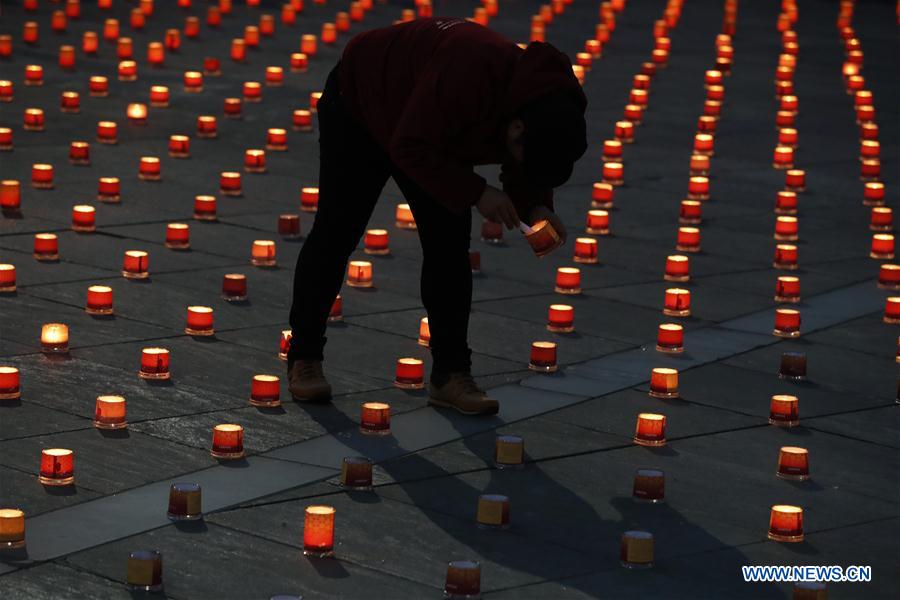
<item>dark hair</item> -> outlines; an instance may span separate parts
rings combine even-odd
[[[539,97],[529,102],[520,109],[518,116],[524,123],[523,144],[523,154],[525,171],[532,184],[542,187],[558,187],[570,179],[574,164],[587,150],[586,127],[583,109],[570,92],[562,91],[554,91]]]

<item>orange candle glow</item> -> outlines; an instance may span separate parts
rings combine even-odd
[[[145,279],[149,277],[149,255],[146,251],[130,250],[124,253],[122,276],[128,279]]]
[[[62,112],[70,114],[76,114],[80,112],[80,96],[78,92],[66,91],[61,94],[60,108]]]
[[[605,161],[617,161],[622,159],[622,143],[617,140],[605,140],[603,144],[603,150],[602,159]]]
[[[40,483],[47,486],[65,486],[74,484],[74,453],[71,449],[53,448],[42,450],[39,477]]]
[[[12,102],[14,97],[14,86],[12,81],[6,80],[0,80],[0,102]]]
[[[774,152],[773,167],[777,169],[789,169],[793,168],[794,160],[794,148],[787,146],[777,146]]]
[[[626,120],[616,121],[614,133],[615,138],[623,143],[632,143],[634,139],[634,124],[631,122]]]
[[[568,333],[574,331],[574,307],[562,304],[553,304],[549,307],[548,314],[548,320],[547,327],[548,331],[559,333]]]
[[[52,165],[48,164],[34,164],[32,167],[32,187],[39,189],[52,189],[54,186],[54,169]]]
[[[206,115],[202,115],[197,117],[197,130],[196,135],[200,138],[206,138],[208,139],[217,137],[217,120],[215,116]]]
[[[221,74],[221,60],[215,57],[206,56],[203,61],[203,70],[206,75],[213,76],[217,76]]]
[[[688,198],[692,200],[709,200],[709,178],[702,176],[693,176],[689,178],[688,185]]]
[[[103,76],[91,76],[89,80],[89,94],[93,97],[106,97],[108,94],[108,78]]]
[[[0,127],[0,151],[9,151],[13,149],[13,140],[12,129],[8,127]]]
[[[699,225],[702,221],[702,202],[695,200],[682,200],[680,206],[679,223],[685,225]],[[679,241],[681,238],[681,233],[679,230]]]
[[[900,289],[900,265],[892,264],[882,264],[880,267],[878,281],[878,287],[882,289],[893,290]],[[0,265],[0,290],[2,290],[2,279],[3,275],[2,271],[3,265]]]
[[[373,286],[373,279],[372,263],[367,261],[349,261],[346,283],[352,287],[368,288]]]
[[[635,434],[632,440],[638,445],[654,447],[655,446],[664,446],[666,442],[665,432],[666,418],[664,415],[649,413],[640,413],[637,418]]]
[[[553,342],[543,341],[536,341],[532,343],[529,364],[529,369],[533,371],[549,373],[556,372],[558,368],[557,365],[557,344]]]
[[[122,60],[118,66],[118,77],[120,81],[135,81],[137,78],[137,65],[135,61],[131,60]]]
[[[775,296],[774,298],[776,302],[789,303],[796,303],[800,302],[800,281],[798,277],[792,276],[778,276],[776,283]]]
[[[305,132],[312,131],[312,120],[311,111],[304,109],[298,109],[293,111],[292,120],[293,129],[297,131],[303,131]]]
[[[776,219],[774,239],[781,241],[795,241],[799,239],[798,228],[798,219],[794,216],[778,216]]]
[[[778,269],[787,270],[796,270],[798,267],[798,250],[796,245],[788,244],[778,244],[775,250],[775,254],[773,262],[773,266]]]
[[[248,102],[260,102],[262,98],[262,86],[259,82],[253,81],[248,81],[243,84],[243,99]]]
[[[329,557],[334,555],[334,529],[335,509],[330,506],[315,505],[306,507],[305,514],[303,536],[303,555],[319,557]]]
[[[58,63],[61,69],[66,70],[72,70],[75,66],[75,50],[74,46],[68,45],[63,45],[59,47],[58,56]]]
[[[64,324],[58,323],[47,323],[42,326],[41,335],[41,344],[43,352],[49,354],[63,354],[68,353],[69,335],[68,327]]]
[[[177,158],[188,158],[190,155],[190,138],[185,135],[171,135],[169,139],[169,148],[168,153],[170,157]]]
[[[0,183],[0,208],[5,212],[15,212],[20,209],[21,199],[21,189],[20,182],[16,180],[2,180]]]
[[[276,151],[287,151],[287,134],[285,129],[279,128],[269,128],[267,131],[266,149]]]
[[[386,255],[390,253],[388,231],[383,229],[368,229],[365,235],[365,253],[372,255]]]
[[[618,162],[607,162],[603,164],[602,174],[603,182],[615,186],[621,186],[624,182],[623,176],[624,172],[624,167],[622,163]]]
[[[247,25],[244,29],[244,36],[243,41],[246,46],[252,48],[257,48],[259,45],[260,36],[259,27],[252,25]]]
[[[89,165],[91,161],[90,158],[90,147],[89,143],[81,141],[74,141],[70,143],[69,162],[74,165]]]
[[[48,233],[35,234],[34,241],[33,255],[36,260],[47,262],[57,261],[59,257],[58,250],[58,240],[56,234]]]
[[[44,110],[37,108],[29,108],[24,111],[23,120],[23,128],[28,131],[44,131]]]
[[[21,395],[20,390],[20,377],[18,368],[8,366],[0,366],[0,400],[14,400],[19,399]]]
[[[581,293],[581,274],[580,269],[569,267],[561,267],[557,269],[555,292],[568,295]]]
[[[147,62],[153,67],[159,67],[163,66],[165,57],[165,48],[163,44],[159,42],[149,42],[147,49]]]
[[[193,218],[197,220],[209,221],[213,221],[217,220],[217,216],[216,201],[215,197],[207,195],[200,195],[195,196],[194,205],[194,213]]]
[[[17,549],[24,548],[26,544],[25,539],[25,514],[21,509],[5,508],[0,508],[0,548],[9,549]]]
[[[771,508],[768,538],[775,541],[784,542],[800,542],[804,540],[803,525],[803,509],[797,506],[783,505],[776,505]]]
[[[397,360],[394,386],[403,389],[424,389],[424,364],[422,360],[415,358],[401,358]]]
[[[663,314],[670,316],[675,316],[684,317],[690,315],[690,291],[685,289],[675,288],[670,288],[665,291]]]
[[[109,430],[122,429],[127,427],[126,414],[126,401],[124,397],[113,395],[98,396],[95,405],[95,409],[93,423],[96,428],[100,429]]]
[[[531,231],[525,234],[525,238],[531,247],[536,256],[541,257],[546,255],[562,245],[562,239],[548,220],[541,220],[531,225]],[[497,236],[493,239],[486,237],[485,227],[491,222],[485,221],[483,225],[482,234],[482,239],[485,241],[499,243],[502,239],[502,226],[496,225],[496,232]]]
[[[808,450],[804,448],[786,446],[781,448],[779,452],[776,474],[779,478],[798,481],[809,480],[809,465]]]
[[[607,210],[594,209],[587,212],[586,233],[597,235],[607,235],[610,233],[609,220],[609,214]]]
[[[576,239],[574,249],[574,255],[573,260],[578,263],[585,264],[594,264],[598,263],[598,247],[597,240],[593,238],[581,237]]]
[[[597,182],[593,184],[592,191],[592,208],[604,209],[608,209],[612,208],[614,197],[614,186],[609,183],[601,182]]]
[[[222,172],[220,175],[220,193],[227,196],[242,196],[242,185],[241,174],[238,172]]]
[[[797,215],[798,199],[796,191],[787,190],[782,190],[777,193],[776,199],[775,212],[776,215]]]
[[[676,249],[683,252],[699,252],[701,248],[700,228],[691,227],[679,227],[677,235]]]
[[[880,182],[867,182],[864,187],[864,200],[863,204],[867,206],[880,206],[884,204],[885,192],[884,184]]]
[[[254,266],[263,267],[272,267],[276,266],[276,246],[274,241],[268,240],[254,240],[251,250],[251,262]]]
[[[292,53],[290,56],[290,67],[293,72],[305,72],[308,67],[308,57],[306,54],[297,52],[299,53]]]
[[[658,367],[652,370],[650,383],[649,396],[664,399],[679,398],[678,385],[678,371],[675,369]],[[660,326],[658,338],[663,344],[658,343],[657,350],[662,346],[662,351],[679,351],[673,349],[680,348],[683,341],[683,328],[679,325],[664,328]]]
[[[699,155],[708,156],[712,156],[714,153],[714,139],[712,135],[705,133],[699,133],[695,135],[694,142],[694,153]]]
[[[328,318],[328,322],[339,322],[343,321],[342,306],[342,298],[340,294],[338,294],[332,304],[329,314]]]
[[[110,203],[117,203],[120,199],[120,183],[118,178],[114,177],[101,177],[98,181],[98,192],[97,199],[100,201]]]
[[[690,280],[689,257],[681,255],[669,255],[666,261],[664,278],[666,281],[685,282]]]
[[[247,173],[265,173],[266,171],[265,151],[260,149],[249,149],[245,151],[244,160],[244,168]]]
[[[783,308],[777,308],[775,312],[775,325],[773,330],[773,334],[779,337],[789,337],[791,338],[800,336],[800,331],[801,319],[799,310]]]
[[[316,212],[317,210],[319,194],[319,187],[305,187],[301,189],[301,194],[300,201],[301,199],[300,210],[303,212]]]
[[[140,365],[139,376],[144,379],[170,379],[170,353],[168,349],[156,347],[151,347],[142,349]]]
[[[317,55],[317,39],[315,35],[309,34],[304,34],[301,38],[300,51],[310,57]]]
[[[231,59],[236,62],[243,62],[246,58],[246,44],[244,39],[237,38],[232,40],[230,55]]]
[[[139,179],[146,181],[159,181],[161,178],[161,165],[159,157],[143,156],[140,158],[139,169]]]
[[[93,206],[87,205],[77,205],[73,207],[72,216],[72,230],[78,232],[91,232],[95,231],[95,210]]]
[[[309,105],[310,103],[310,110],[314,112],[317,110],[317,106],[318,102],[321,98],[323,92],[312,92],[310,95]]]
[[[89,287],[87,292],[86,311],[88,314],[99,315],[110,315],[114,313],[113,304],[113,291],[111,287],[99,285],[94,285]]]
[[[900,297],[890,297],[886,299],[883,320],[885,323],[892,324],[900,324]]]
[[[684,335],[683,328],[680,324],[665,323],[659,325],[656,349],[660,352],[669,353],[679,353],[683,352],[683,341]]]
[[[363,404],[361,408],[360,431],[365,434],[378,435],[388,435],[390,432],[390,407],[388,404],[376,402],[368,402]]]
[[[185,250],[190,248],[190,232],[189,225],[185,223],[171,223],[167,225],[165,243],[166,247],[175,250]]]
[[[229,460],[238,459],[244,457],[243,436],[243,426],[236,424],[219,424],[214,427],[211,451],[211,455],[215,458]]]
[[[251,384],[251,389],[250,404],[259,407],[276,407],[281,405],[280,394],[280,381],[277,376],[269,375],[254,375]]]

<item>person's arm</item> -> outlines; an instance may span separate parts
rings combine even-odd
[[[527,182],[523,169],[519,164],[509,162],[501,166],[500,179],[502,183],[503,191],[507,193],[512,200],[522,221],[531,222],[531,214],[536,207],[542,206],[553,212],[553,188],[536,188]]]

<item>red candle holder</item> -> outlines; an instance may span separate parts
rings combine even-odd
[[[581,294],[581,276],[580,269],[569,267],[561,267],[557,269],[555,289],[557,293],[569,295],[577,294]]]
[[[276,246],[274,241],[268,240],[255,240],[252,245],[251,250],[251,262],[254,266],[261,267],[272,267],[276,266]]]
[[[48,233],[35,234],[34,240],[33,255],[36,260],[44,262],[52,262],[59,260],[58,245],[58,240],[56,234]]]
[[[196,135],[200,138],[213,138],[217,137],[217,120],[215,116],[207,115],[202,115],[197,118],[197,130]]]
[[[881,164],[879,159],[863,159],[860,163],[860,177],[861,181],[877,181],[880,176],[881,170],[880,168]]]
[[[796,191],[786,190],[782,190],[777,193],[776,199],[775,210],[775,215],[796,215],[798,211],[798,200]]]
[[[799,381],[806,379],[807,365],[807,358],[805,353],[799,352],[782,352],[779,370],[779,378],[783,379]]]
[[[703,156],[714,156],[714,139],[712,135],[705,133],[696,133],[694,140],[694,153]]]
[[[222,294],[222,298],[227,301],[232,302],[241,302],[247,300],[247,283],[246,276],[242,274],[232,274],[223,275]]]
[[[287,134],[285,129],[279,128],[269,128],[267,134],[266,149],[276,151],[287,151]]]
[[[394,386],[403,389],[408,389],[415,390],[424,388],[424,364],[422,360],[414,358],[401,358],[397,360]]]
[[[292,334],[292,330],[282,330],[280,339],[279,348],[279,352],[278,356],[280,360],[287,360],[291,344]]]
[[[89,80],[89,94],[93,97],[106,97],[108,94],[108,78],[104,76],[91,76]]]
[[[305,510],[305,515],[303,535],[303,549],[304,555],[322,558],[334,556],[334,527],[335,509],[330,506],[308,506]]]
[[[140,158],[139,169],[139,179],[146,181],[157,181],[161,180],[161,165],[159,157],[143,156]]]
[[[715,134],[717,127],[717,119],[718,118],[706,115],[701,115],[698,119],[697,131],[704,133]]]
[[[72,230],[78,232],[86,233],[95,231],[95,210],[93,206],[87,205],[77,205],[73,207],[72,216]]]
[[[597,182],[593,184],[592,193],[592,208],[605,209],[609,209],[613,207],[614,191],[614,187],[612,184],[605,182]]]
[[[776,475],[780,478],[798,481],[804,481],[809,479],[809,462],[807,449],[796,447],[781,447],[779,454]]]
[[[789,169],[793,168],[794,160],[794,149],[789,146],[777,146],[774,152],[773,167],[777,169]]]
[[[617,140],[625,144],[633,143],[634,139],[634,123],[628,120],[622,120],[616,122],[614,130],[614,135]]]
[[[549,307],[548,316],[547,330],[556,333],[569,333],[574,331],[574,307],[562,304],[553,304]]]
[[[788,147],[795,149],[798,147],[798,133],[796,129],[791,127],[785,127],[778,130],[778,145]]]
[[[673,354],[682,353],[684,349],[683,344],[684,334],[682,325],[677,324],[665,323],[659,325],[656,349],[660,352]],[[651,390],[653,384],[651,379]],[[676,383],[676,391],[677,389],[677,381]]]
[[[139,376],[143,379],[164,380],[170,378],[170,351],[164,348],[152,347],[142,349],[140,365]]]
[[[665,476],[663,471],[654,469],[638,469],[635,474],[634,478],[632,495],[635,500],[652,503],[659,503],[664,502],[665,494]]]
[[[0,151],[11,151],[13,148],[13,140],[12,129],[7,127],[0,127]]]
[[[102,33],[104,39],[109,42],[115,42],[120,36],[120,27],[118,19],[112,18],[106,18],[104,22]]]
[[[222,172],[220,175],[220,193],[227,196],[242,196],[242,191],[241,174],[238,172]]]
[[[663,314],[670,316],[674,316],[683,317],[690,316],[691,312],[690,307],[690,300],[691,296],[689,290],[677,288],[668,288],[665,292]]]
[[[317,39],[315,35],[311,34],[305,34],[301,36],[300,51],[310,57],[317,55]]]
[[[260,149],[249,149],[245,151],[244,160],[244,168],[247,173],[264,173],[267,171],[265,158],[265,151]]]
[[[150,66],[155,67],[162,67],[165,59],[165,49],[163,44],[159,42],[149,42],[147,49],[147,61]]]
[[[95,428],[105,430],[112,430],[123,429],[127,427],[126,414],[126,401],[124,397],[115,395],[106,395],[97,397],[95,405],[95,410],[93,424]]]
[[[193,217],[195,220],[208,221],[213,221],[217,220],[216,200],[215,197],[206,195],[199,195],[195,197],[194,204],[194,212]]]
[[[207,56],[203,61],[203,70],[206,75],[211,76],[217,76],[221,75],[221,62],[219,58]]]
[[[649,392],[650,397],[665,399],[679,398],[678,383],[678,373],[676,369],[659,367],[652,369]],[[664,329],[662,325],[659,331],[657,349],[664,352],[680,352],[683,344],[683,328],[679,325],[673,325]]]
[[[720,117],[722,105],[720,101],[708,99],[704,103],[703,114],[706,116],[712,117],[716,119]]]
[[[576,239],[574,249],[574,254],[573,261],[582,264],[594,264],[598,263],[598,249],[597,240],[593,238],[581,237]]]
[[[42,450],[39,476],[39,480],[42,485],[49,486],[65,486],[74,484],[74,453],[71,449],[53,448]]]
[[[190,248],[190,232],[189,225],[185,223],[172,223],[167,225],[165,244],[166,247],[174,250],[186,250]]]
[[[312,131],[312,120],[311,111],[304,109],[298,109],[293,111],[292,118],[292,126],[295,131],[307,132]]]
[[[242,113],[243,101],[239,98],[230,97],[232,98],[225,98],[223,102],[223,110],[224,114],[227,118],[236,119],[242,118]]]
[[[340,294],[338,294],[332,304],[328,317],[328,322],[339,322],[343,321],[342,304],[342,298]]]
[[[34,164],[32,167],[32,186],[36,189],[52,189],[54,186],[54,169],[52,165],[48,164]]]
[[[175,158],[190,158],[190,138],[185,135],[171,135],[169,139],[168,150],[169,156]]]
[[[14,213],[20,209],[21,201],[21,189],[20,182],[16,180],[2,180],[0,183],[0,208],[4,212],[10,212]]]
[[[215,28],[221,26],[222,13],[218,6],[209,6],[207,9],[206,18],[206,22],[209,27]]]
[[[86,312],[93,315],[110,315],[114,313],[113,304],[113,291],[111,287],[99,285],[89,286],[87,293]]]
[[[194,16],[187,16],[185,19],[184,31],[184,35],[188,38],[193,39],[198,37],[200,32],[200,22],[198,17]]]
[[[666,418],[664,415],[649,413],[640,413],[637,418],[635,434],[633,440],[638,445],[653,447],[664,446],[666,442],[665,432]]]
[[[43,86],[43,69],[41,65],[26,65],[24,72],[24,82],[26,86]]]
[[[321,39],[323,43],[331,45],[335,43],[337,39],[336,27],[334,23],[323,23],[321,31]]]
[[[259,26],[258,26],[260,34],[267,36],[272,36],[275,31],[275,21],[273,16],[269,14],[264,14],[260,16]],[[260,0],[254,0],[258,6]]]
[[[149,277],[148,264],[149,266],[149,255],[146,251],[129,250],[124,253],[122,276],[128,279],[145,279]]]
[[[781,241],[797,241],[799,237],[798,232],[798,219],[794,216],[783,216],[776,216],[774,239]]]
[[[280,394],[280,381],[277,376],[269,375],[254,375],[252,381],[251,386],[250,403],[252,406],[268,408],[273,407],[277,407],[281,405]]]
[[[137,63],[132,60],[121,60],[118,66],[118,79],[121,81],[133,81],[137,80]]]
[[[214,427],[212,443],[211,454],[214,458],[228,460],[238,459],[243,458],[244,454],[243,439],[243,426],[236,424],[219,424]]]
[[[893,290],[900,289],[900,265],[890,264],[882,264],[880,268],[878,282],[878,287],[882,289]]]
[[[479,497],[477,506],[476,517],[476,522],[479,528],[486,529],[507,529],[509,526],[509,514],[510,502],[507,496],[492,494],[484,494]]]
[[[890,297],[886,299],[883,321],[889,324],[900,324],[900,297]]]
[[[724,86],[720,85],[711,85],[706,87],[706,101],[715,101],[720,103],[720,106],[724,102],[725,90]]]
[[[553,342],[541,341],[537,341],[532,343],[530,356],[529,369],[533,371],[547,373],[552,373],[557,371],[557,344]]]
[[[701,242],[700,229],[693,227],[679,227],[677,236],[676,249],[683,252],[690,252],[695,253],[700,251],[701,247]]]
[[[702,221],[702,202],[695,200],[682,200],[680,206],[679,223],[683,225],[699,225]],[[680,231],[679,233],[679,240],[680,238]]]
[[[774,298],[775,302],[786,303],[799,303],[801,298],[800,293],[800,281],[798,277],[792,276],[778,276],[776,283],[775,294]]]
[[[774,541],[785,542],[800,542],[804,540],[803,525],[803,509],[797,506],[783,505],[776,505],[771,508],[768,538]]]
[[[346,283],[351,287],[364,288],[369,288],[373,286],[373,274],[372,263],[367,261],[350,261],[348,267]]]
[[[790,244],[776,244],[775,254],[773,262],[773,267],[777,269],[786,270],[796,270],[798,267],[798,249],[796,245]]]
[[[801,320],[799,310],[783,308],[777,308],[775,312],[775,325],[773,330],[773,334],[779,337],[792,338],[799,337]]]
[[[390,407],[388,404],[375,402],[367,402],[362,405],[361,410],[360,431],[365,434],[374,435],[386,435],[390,434]]]
[[[594,39],[589,39],[585,41],[584,50],[587,53],[594,59],[599,59],[602,55],[602,44],[598,40]]]
[[[102,202],[109,203],[118,203],[120,200],[120,183],[119,178],[113,177],[101,177],[98,181],[98,192],[97,199]]]
[[[244,29],[244,35],[243,39],[245,46],[253,48],[257,48],[259,45],[260,36],[259,27],[252,25],[247,25]]]
[[[0,80],[0,102],[12,102],[14,97],[14,86],[12,81],[6,80]]]
[[[230,54],[231,59],[235,62],[243,62],[246,58],[246,43],[244,39],[237,38],[232,40]]]
[[[664,280],[676,282],[686,282],[690,280],[690,266],[689,257],[681,255],[671,255],[667,257],[665,268]]]
[[[722,72],[717,70],[707,70],[705,73],[705,83],[706,87],[713,85],[722,85],[724,80]]]
[[[610,231],[609,220],[609,214],[607,210],[594,209],[588,211],[587,216],[586,229],[586,233],[597,235],[609,235]]]
[[[308,67],[308,57],[306,54],[299,52],[290,54],[290,67],[293,72],[305,72]]]
[[[90,165],[90,147],[89,143],[81,141],[74,141],[70,143],[69,160],[70,164],[83,166]]]
[[[481,594],[481,570],[479,562],[467,560],[451,561],[448,565],[444,589],[444,598],[455,599],[479,598]]]
[[[21,395],[20,390],[20,377],[18,368],[8,366],[0,366],[0,400],[14,400],[19,399]]]
[[[700,176],[693,176],[689,178],[688,187],[688,199],[695,200],[709,200],[709,181],[708,177]]]
[[[185,330],[185,334],[193,336],[210,336],[214,335],[213,320],[214,313],[212,308],[203,306],[189,306],[187,309],[187,317]]]
[[[194,483],[173,483],[170,488],[168,504],[167,516],[170,520],[178,522],[183,521],[194,521],[202,519],[202,496],[201,485]]]
[[[133,42],[131,38],[127,37],[119,37],[116,41],[117,48],[116,49],[117,55],[120,61],[131,60],[133,57]]]
[[[860,143],[860,160],[873,159],[880,159],[880,142],[877,140],[871,140],[863,139]]]
[[[251,102],[256,103],[261,101],[262,97],[262,86],[259,82],[251,81],[243,83],[243,99],[247,102]]]
[[[342,459],[341,480],[341,487],[345,489],[356,491],[370,491],[372,488],[372,482],[373,478],[372,474],[373,466],[372,460],[364,457],[345,457]]]
[[[622,163],[618,162],[607,162],[603,164],[602,175],[603,182],[617,187],[622,185],[624,181],[623,177],[624,173],[624,167]]]
[[[618,140],[605,140],[603,144],[603,148],[602,161],[620,161],[622,158],[622,143]]]
[[[76,114],[80,113],[80,96],[78,92],[70,91],[66,91],[61,93],[60,104],[60,111],[67,114]]]
[[[894,236],[891,234],[873,234],[872,239],[870,253],[870,257],[881,260],[892,259],[894,258]]]
[[[368,229],[365,235],[365,253],[371,255],[385,255],[390,254],[388,231],[383,229]]]
[[[296,214],[283,214],[278,216],[278,233],[282,238],[293,239],[300,237],[300,217]]]
[[[319,187],[305,187],[301,189],[300,200],[300,210],[303,212],[308,212],[313,213],[317,211],[319,195]]]
[[[97,141],[100,143],[112,145],[117,144],[117,133],[118,129],[116,123],[111,121],[100,121],[97,125]]]
[[[39,132],[44,130],[44,113],[42,109],[34,108],[29,108],[24,111],[23,122],[23,128],[28,131],[35,131]]]
[[[654,550],[654,538],[649,532],[641,531],[627,531],[622,536],[620,544],[620,564],[627,569],[648,569],[653,566]]]

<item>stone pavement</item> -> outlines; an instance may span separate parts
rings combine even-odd
[[[840,76],[845,55],[835,26],[838,4],[800,0],[795,88],[799,101],[797,166],[806,169],[808,190],[799,195],[802,337],[788,340],[773,336],[775,270],[772,265],[775,196],[785,177],[771,166],[776,141],[773,78],[782,44],[776,23],[781,2],[740,2],[734,56],[711,163],[711,201],[703,204],[702,252],[691,255],[692,317],[664,317],[662,268],[674,245],[706,70],[713,67],[724,1],[687,0],[671,39],[669,65],[652,79],[649,107],[625,156],[625,185],[616,189],[611,236],[599,237],[600,263],[581,266],[583,294],[565,297],[552,292],[556,267],[572,265],[573,239],[582,234],[593,182],[600,180],[602,140],[611,138],[636,74],[654,49],[653,25],[667,7],[664,0],[628,0],[604,54],[587,75],[589,149],[555,202],[571,234],[567,246],[540,261],[515,231],[499,247],[481,243],[477,217],[471,246],[482,253],[470,333],[477,377],[502,403],[497,418],[467,419],[425,406],[425,394],[392,386],[398,357],[430,358],[418,343],[420,253],[415,233],[393,227],[399,193],[391,182],[370,223],[390,230],[391,256],[373,257],[375,290],[343,289],[344,321],[330,329],[326,370],[337,392],[332,405],[257,409],[247,403],[253,374],[284,374],[276,349],[287,319],[294,262],[302,241],[277,237],[277,215],[298,212],[300,187],[316,185],[316,134],[291,130],[291,111],[308,106],[349,36],[320,47],[305,73],[288,72],[288,56],[350,2],[307,3],[293,27],[278,22],[281,1],[253,8],[238,0],[217,31],[206,26],[156,69],[144,61],[146,45],[207,7],[198,0],[189,11],[160,0],[142,32],[127,26],[132,2],[117,0],[109,13],[87,0],[64,35],[50,30],[50,0],[31,14],[16,0],[3,3],[0,30],[13,36],[13,56],[0,62],[0,78],[15,82],[14,101],[0,104],[0,126],[13,128],[15,150],[0,153],[0,178],[22,181],[22,214],[0,218],[0,262],[17,266],[18,291],[0,297],[0,364],[20,369],[22,398],[0,402],[0,505],[26,511],[27,551],[0,553],[0,598],[134,598],[124,583],[130,550],[161,549],[166,598],[266,599],[278,593],[315,598],[440,598],[448,560],[479,560],[484,598],[790,598],[792,583],[744,583],[741,565],[872,565],[872,583],[829,583],[828,598],[895,598],[900,590],[900,442],[895,394],[897,328],[882,322],[886,293],[875,286],[880,262],[869,258],[869,207],[863,206],[853,105]],[[877,108],[887,206],[895,205],[898,176],[898,85],[894,2],[858,2],[852,23],[866,56],[864,74]],[[82,31],[98,31],[111,15],[134,40],[139,80],[117,82],[114,46],[102,40],[96,58],[78,54],[72,73],[56,66],[60,43],[80,44]],[[546,39],[573,57],[595,33],[599,2],[576,0],[546,28]],[[241,169],[244,149],[262,147],[269,126],[288,129],[288,152],[267,152],[268,174],[243,174],[243,197],[218,196],[219,172]],[[303,510],[314,503],[336,507],[335,558],[313,560],[302,555]],[[191,480],[203,485],[204,521],[172,525],[165,516],[170,483]],[[241,120],[222,118],[223,97],[240,95],[242,82],[261,79],[267,65],[285,66],[285,86],[264,88],[261,104],[245,103]],[[75,449],[76,486],[44,487],[36,479],[42,448]],[[789,545],[766,540],[771,505],[803,506],[806,541]],[[619,566],[619,537],[636,528],[655,535],[655,568],[635,571]],[[244,425],[247,459],[221,462],[209,456],[211,430],[218,422]],[[503,1],[490,27],[525,42],[538,1]],[[92,426],[94,399],[105,393],[127,398],[129,429],[116,435]],[[342,459],[355,454],[376,460],[374,492],[344,492],[337,483]],[[264,13],[276,14],[276,32],[239,64],[228,61],[229,45]],[[474,523],[478,496],[504,493],[511,501],[509,530],[482,530]],[[809,449],[812,478],[800,483],[775,477],[776,458],[782,445]],[[666,503],[640,504],[631,497],[634,471],[652,467],[666,472]],[[391,404],[393,436],[375,438],[358,433],[360,405],[370,400]],[[493,468],[494,439],[498,433],[524,437],[528,463],[522,471]],[[668,445],[651,449],[632,442],[636,416],[643,411],[666,414]],[[137,378],[142,347],[170,349],[172,379],[159,384]],[[559,342],[560,373],[538,376],[527,369],[530,343],[542,339]],[[767,424],[772,394],[799,396],[801,426],[784,430]],[[128,124],[127,103],[145,102],[151,84],[169,85],[171,107],[150,109],[146,127]],[[680,369],[680,399],[649,398],[650,370],[663,365]],[[95,283],[114,288],[116,317],[98,318],[84,313],[85,288]],[[685,354],[664,356],[653,349],[657,326],[671,320],[685,325]],[[72,335],[68,357],[41,353],[40,329],[47,322],[66,323]],[[188,305],[213,306],[217,334],[211,339],[183,333]],[[222,57],[222,77],[208,77],[200,94],[182,92],[182,72],[201,68],[204,55]],[[119,274],[124,250],[150,252],[150,282],[127,281]],[[390,24],[413,2],[377,3],[350,32]],[[554,335],[546,330],[547,307],[559,301],[575,306],[575,333]],[[795,383],[777,377],[780,355],[791,350],[807,353],[809,380]],[[34,233],[58,233],[61,261],[41,264],[31,257]],[[245,273],[250,300],[234,305],[219,298],[223,274]],[[69,230],[72,204],[94,204],[98,230],[90,235]],[[256,239],[276,239],[278,268],[251,267],[250,247]],[[191,251],[171,251],[163,243],[168,222],[190,222]],[[123,201],[116,206],[95,202],[97,177],[120,176]],[[193,198],[199,194],[217,195],[219,222],[192,221]],[[54,164],[55,190],[31,189],[31,164]],[[161,156],[162,182],[138,180],[139,156]],[[168,158],[167,139],[176,132],[191,136],[191,159]],[[69,141],[92,141],[90,167],[68,164]],[[470,16],[479,2],[434,2],[434,14]],[[118,146],[94,143],[96,122],[118,121]],[[23,131],[22,112],[31,106],[45,109],[45,132]],[[217,140],[193,135],[201,114],[219,115]],[[58,96],[67,89],[81,92],[81,114],[61,114]],[[109,75],[109,98],[88,97],[88,76]],[[22,74],[26,64],[43,64],[45,85],[26,88]],[[40,22],[40,42],[27,46],[20,40],[27,19]],[[304,234],[313,225],[310,213],[300,213]]]

